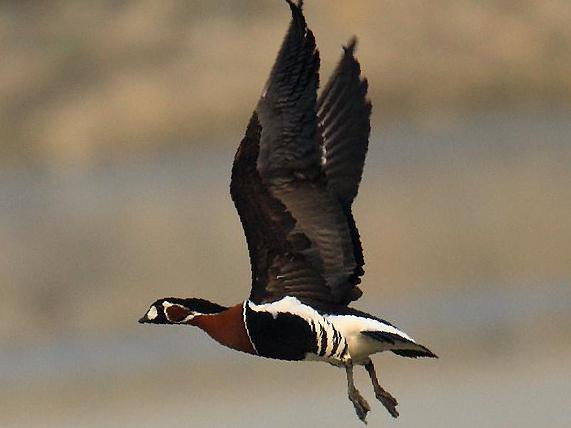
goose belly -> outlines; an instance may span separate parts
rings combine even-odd
[[[395,343],[386,342],[377,340],[367,335],[362,332],[378,332],[387,333],[396,337],[402,338],[403,341],[414,342],[408,335],[390,324],[384,323],[378,320],[354,315],[329,315],[326,318],[345,339],[347,341],[349,354],[354,364],[362,364],[366,362],[370,355],[383,351],[395,349]]]

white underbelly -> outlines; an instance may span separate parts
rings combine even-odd
[[[350,357],[353,364],[365,364],[370,355],[389,349],[385,344],[370,338],[359,333],[359,335],[352,335],[348,337],[345,337],[348,347],[348,353],[347,357]],[[327,356],[321,356],[311,353],[307,353],[305,357],[305,361],[318,361],[325,362],[337,366],[344,366],[345,361]]]
[[[359,333],[358,335],[352,335],[346,338],[348,345],[349,353],[354,364],[364,364],[371,355],[388,349],[387,345],[375,340],[367,337]]]
[[[363,331],[380,331],[395,334],[405,339],[412,340],[410,337],[395,327],[373,319],[350,315],[331,315],[326,317],[341,334],[347,342],[350,356],[354,364],[362,364],[366,362],[370,355],[383,351],[392,349],[394,346],[388,343],[380,341],[362,334]]]

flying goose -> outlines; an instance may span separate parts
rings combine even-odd
[[[398,416],[396,399],[379,384],[370,355],[387,350],[404,357],[437,357],[431,351],[388,322],[348,306],[362,295],[359,285],[363,274],[364,259],[359,235],[351,208],[361,180],[369,140],[371,104],[367,97],[367,80],[361,76],[360,65],[355,58],[356,38],[350,40],[334,73],[317,99],[320,60],[313,33],[307,26],[302,10],[302,2],[287,1],[291,10],[292,20],[268,80],[235,156],[230,187],[230,191],[244,229],[250,258],[252,277],[250,297],[243,302],[228,308],[199,298],[163,298],[154,302],[139,322],[157,324],[186,324],[199,327],[222,345],[254,355],[281,360],[304,360],[323,361],[346,370],[348,395],[359,418],[365,423],[370,406],[354,385],[353,367],[363,365],[371,380],[376,397],[394,418]]]

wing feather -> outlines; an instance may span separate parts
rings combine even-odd
[[[323,147],[317,116],[317,88],[319,80],[319,57],[313,34],[307,27],[300,5],[287,0],[292,12],[292,20],[261,98],[236,155],[232,172],[231,193],[243,225],[248,245],[252,271],[252,288],[250,299],[257,303],[272,301],[290,295],[315,306],[324,305],[345,305],[361,295],[356,285],[362,269],[360,244],[350,209],[328,183],[327,171],[323,168],[321,152]],[[338,125],[333,131],[343,131]],[[334,102],[337,93],[331,93]]]
[[[329,187],[345,205],[350,205],[357,194],[363,171],[364,163],[368,147],[370,128],[371,103],[366,97],[368,86],[366,79],[361,78],[360,66],[354,55],[356,44],[356,39],[352,39],[344,50],[343,56],[318,101],[318,113],[321,130],[323,137],[324,169]]]
[[[342,204],[350,232],[356,267],[349,281],[358,284],[363,273],[364,260],[360,236],[352,212],[351,205],[357,194],[363,171],[369,141],[371,104],[367,97],[368,85],[366,79],[362,78],[360,66],[354,55],[357,41],[354,37],[344,49],[343,56],[318,100],[318,117],[323,138],[322,145],[322,159],[324,172],[327,178],[328,186]]]

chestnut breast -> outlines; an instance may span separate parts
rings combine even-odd
[[[199,327],[215,340],[225,346],[240,351],[252,354],[257,354],[250,340],[244,323],[243,312],[243,304],[238,304],[227,309],[217,314],[207,315],[198,315],[190,321],[190,324]]]

